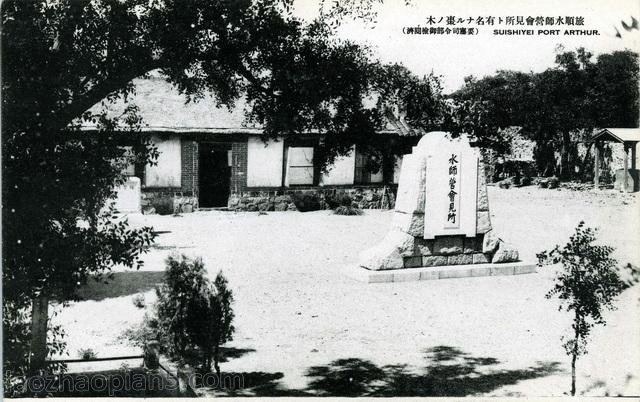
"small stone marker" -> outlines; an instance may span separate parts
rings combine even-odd
[[[471,147],[466,137],[452,138],[445,132],[430,132],[422,138],[412,152],[403,158],[392,228],[380,244],[361,253],[359,266],[373,271],[412,268],[472,265],[478,264],[512,263],[518,261],[518,252],[496,236],[491,227],[484,166],[478,149]],[[493,274],[499,270],[492,268],[486,272]]]

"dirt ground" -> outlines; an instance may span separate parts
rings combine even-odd
[[[345,266],[356,263],[358,252],[377,243],[387,233],[392,211],[367,210],[363,216],[335,216],[330,211],[268,213],[198,212],[181,216],[132,215],[129,220],[136,225],[150,225],[161,232],[153,249],[146,255],[144,272],[119,272],[115,278],[119,285],[87,291],[88,300],[61,309],[55,320],[67,329],[69,352],[74,358],[80,348],[93,348],[100,357],[138,353],[137,349],[118,339],[119,334],[142,319],[143,311],[133,306],[133,297],[142,292],[148,305],[153,301],[153,285],[162,280],[163,261],[170,252],[202,257],[212,276],[222,269],[235,293],[236,335],[228,345],[228,361],[222,364],[223,371],[245,374],[246,389],[236,394],[265,395],[438,395],[553,396],[567,393],[570,383],[570,363],[561,346],[561,336],[568,333],[571,318],[558,310],[558,301],[544,298],[552,285],[553,268],[543,268],[533,275],[455,279],[409,283],[362,284],[340,274]],[[580,219],[600,228],[600,240],[616,247],[618,262],[640,265],[638,196],[607,192],[598,193],[530,188],[507,189],[489,188],[492,224],[502,238],[519,248],[522,259],[533,261],[537,252],[565,243]],[[617,310],[607,314],[608,326],[594,329],[588,355],[578,361],[578,392],[587,395],[640,395],[640,286],[635,286],[621,295]]]

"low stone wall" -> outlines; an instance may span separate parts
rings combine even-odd
[[[228,205],[230,209],[241,211],[276,211],[299,210],[296,206],[296,198],[306,195],[317,197],[318,209],[331,209],[332,200],[337,200],[346,196],[351,197],[352,205],[362,209],[390,209],[395,206],[396,186],[363,186],[361,187],[325,187],[264,190],[250,190],[240,194],[235,194],[230,197]]]
[[[238,211],[276,211],[299,210],[296,206],[296,200],[305,195],[315,197],[317,206],[313,209],[331,209],[333,202],[347,196],[351,198],[353,206],[363,209],[390,209],[394,207],[397,187],[393,186],[358,186],[354,187],[315,187],[276,189],[263,189],[246,191],[240,194],[231,194],[228,203],[229,208]],[[174,191],[170,189],[161,189],[155,190],[144,189],[141,194],[141,202],[142,212],[146,214],[156,214],[188,213],[198,209],[198,199],[189,192]]]
[[[291,195],[270,195],[246,196],[232,195],[229,200],[228,207],[231,209],[239,211],[279,211],[296,210],[296,208]]]

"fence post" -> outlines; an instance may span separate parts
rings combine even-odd
[[[188,397],[196,396],[195,392],[196,386],[195,370],[193,368],[186,366],[180,367],[177,371],[179,396],[190,396]]]
[[[145,345],[143,356],[143,361],[144,367],[151,370],[156,370],[159,366],[159,345],[157,341],[153,341],[146,344]]]

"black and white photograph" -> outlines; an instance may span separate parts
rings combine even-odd
[[[636,0],[115,0],[2,0],[0,4],[2,272],[2,396],[7,399],[146,398],[349,397],[541,398],[640,397],[640,59],[640,3]]]

